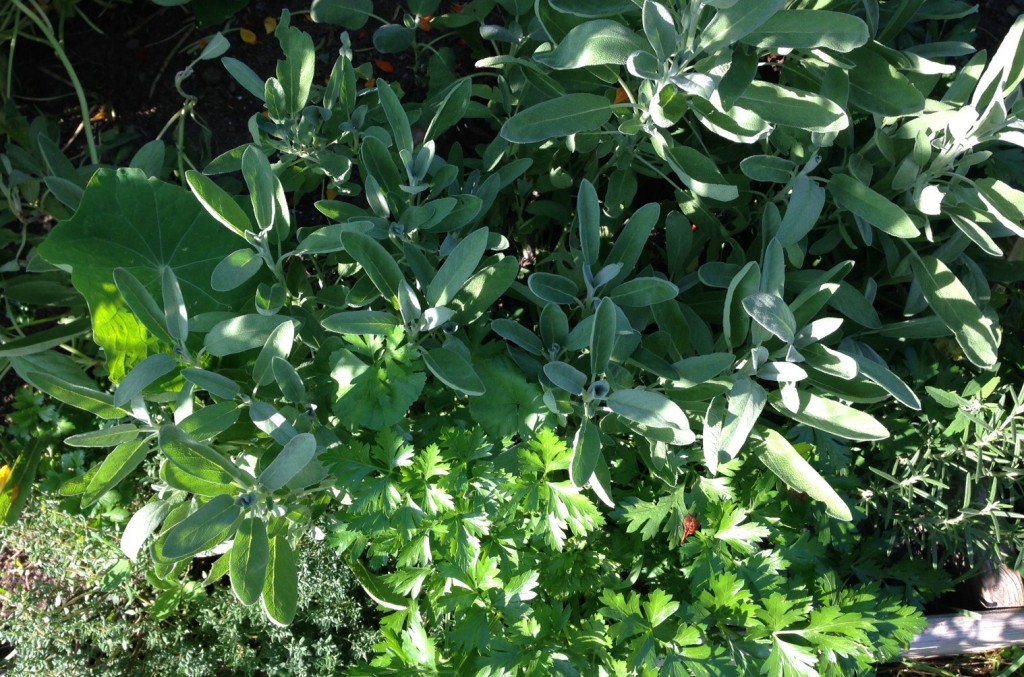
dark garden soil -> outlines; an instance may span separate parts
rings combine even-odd
[[[232,45],[226,55],[244,62],[264,78],[273,75],[281,52],[267,22],[277,19],[285,8],[292,12],[292,23],[312,35],[318,54],[318,78],[326,78],[339,45],[338,28],[315,23],[308,17],[309,0],[254,0],[224,24],[202,27],[185,7],[161,7],[139,0],[128,6],[113,4],[107,9],[99,3],[79,3],[79,10],[88,15],[91,24],[71,19],[67,25],[65,42],[69,57],[86,91],[98,135],[117,145],[127,134],[141,144],[158,136],[171,146],[176,139],[166,123],[181,109],[184,100],[175,87],[175,76],[189,66],[212,35],[221,31]],[[199,100],[195,109],[198,119],[186,129],[185,138],[206,145],[196,150],[209,157],[251,140],[246,125],[251,115],[262,109],[262,104],[235,82],[217,59],[197,63],[194,73],[181,84],[183,91]],[[46,46],[27,43],[16,52],[14,70],[20,110],[30,118],[34,109],[53,118],[56,114],[71,133],[81,117],[64,69],[51,57]],[[361,53],[372,52],[368,34],[352,36],[355,49]],[[379,2],[376,11],[390,18],[398,8],[395,2]],[[255,36],[255,42],[243,40],[243,30]]]

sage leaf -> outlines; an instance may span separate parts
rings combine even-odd
[[[916,279],[928,304],[943,323],[953,334],[967,358],[975,365],[984,368],[992,367],[996,362],[998,345],[996,337],[986,318],[964,285],[943,262],[932,256],[919,257],[915,254],[911,254],[910,262]]]
[[[448,86],[447,92],[431,118],[424,135],[424,141],[436,140],[443,132],[449,129],[461,120],[468,109],[472,92],[472,80],[466,76]]]
[[[361,266],[374,285],[386,299],[391,299],[397,296],[400,282],[403,278],[401,271],[391,254],[379,243],[368,235],[356,232],[342,233],[342,241],[346,250]]]
[[[58,377],[40,372],[30,371],[22,375],[26,380],[50,396],[66,404],[89,412],[103,419],[119,419],[129,415],[129,411],[115,405],[112,396],[94,389],[65,381]]]
[[[591,375],[592,379],[597,379],[606,369],[610,360],[616,341],[617,319],[617,311],[615,303],[609,298],[602,298],[598,304],[595,313],[589,341]]]
[[[232,399],[240,393],[240,387],[237,382],[219,373],[197,368],[188,368],[181,371],[183,377],[192,384],[216,397],[228,400]]]
[[[720,453],[724,453],[727,459],[735,458],[745,444],[767,401],[767,392],[749,377],[739,377],[729,392],[726,412],[723,421],[720,443]]]
[[[221,62],[224,67],[235,80],[249,93],[261,101],[265,101],[265,81],[250,67],[244,63],[232,57],[222,57]],[[190,173],[187,171],[186,176]]]
[[[596,265],[599,256],[601,211],[596,190],[589,180],[583,179],[580,184],[577,199],[577,219],[579,231],[580,248],[584,264],[590,266]]]
[[[195,197],[210,215],[236,235],[242,236],[245,232],[252,231],[252,224],[245,212],[238,204],[233,197],[211,179],[204,174],[195,170],[186,170],[186,181],[191,188]]]
[[[836,401],[803,391],[798,393],[798,408],[794,411],[780,405],[782,395],[777,391],[769,394],[768,401],[774,409],[798,422],[842,438],[858,441],[871,441],[885,439],[890,436],[888,430],[872,416]]]
[[[726,411],[726,403],[724,397],[713,397],[709,404],[705,414],[703,423],[702,448],[705,464],[710,474],[715,477],[721,458],[720,452],[722,448],[722,433]]]
[[[283,487],[312,461],[317,451],[317,443],[315,437],[309,433],[299,433],[287,442],[274,460],[259,474],[257,481],[266,491],[273,492]]]
[[[222,494],[201,505],[194,512],[172,527],[158,539],[158,561],[176,561],[210,549],[221,543],[231,536],[240,521],[241,511],[234,498],[227,494]]]
[[[679,293],[678,287],[667,280],[654,277],[636,277],[617,286],[609,292],[609,298],[621,306],[643,308],[674,299]]]
[[[793,189],[787,205],[786,211],[776,237],[782,246],[787,247],[800,242],[816,224],[822,212],[826,197],[826,191],[820,186],[805,176],[801,175],[794,182]]]
[[[599,129],[608,121],[612,114],[611,102],[603,96],[586,93],[572,93],[543,101],[515,114],[504,123],[500,131],[501,137],[512,143],[526,144],[539,142],[551,138],[556,138]]]
[[[583,487],[589,481],[596,469],[601,458],[601,448],[600,431],[597,425],[593,424],[589,419],[583,417],[580,427],[577,431],[573,444],[573,455],[570,465],[570,478],[577,487]]]
[[[276,625],[285,626],[291,623],[297,610],[298,594],[298,581],[297,566],[294,553],[284,533],[270,539],[270,551],[261,600],[261,604],[267,618]]]
[[[473,274],[484,254],[489,233],[488,228],[480,228],[463,238],[447,256],[444,262],[425,290],[425,295],[428,303],[432,306],[445,306],[460,291]]]
[[[209,286],[215,291],[222,292],[230,291],[239,287],[259,272],[263,266],[263,260],[257,253],[250,248],[243,248],[230,253],[219,262],[212,272]]]
[[[657,58],[662,61],[676,53],[680,37],[676,29],[674,17],[669,9],[660,3],[653,0],[647,0],[642,6],[642,24],[645,35]]]
[[[167,458],[184,472],[204,480],[225,486],[234,483],[246,488],[251,488],[256,481],[248,472],[242,469],[211,447],[192,440],[185,432],[175,425],[163,425],[159,432],[158,442],[160,450]]]
[[[849,126],[848,114],[836,103],[822,96],[767,82],[754,80],[737,100],[736,105],[744,109],[751,111],[764,120],[782,126],[791,127],[822,133],[841,131]]]
[[[632,52],[645,49],[646,45],[643,39],[620,22],[608,19],[595,19],[575,26],[551,52],[537,53],[532,57],[535,61],[556,70],[573,69],[608,64],[623,65]]]
[[[391,129],[398,151],[404,150],[411,155],[414,149],[412,133],[408,117],[397,96],[392,89],[390,85],[382,80],[378,79],[376,88],[380,102]],[[387,26],[383,26],[373,33],[375,42],[378,36]],[[403,51],[404,47],[393,51]],[[407,31],[404,27],[398,27]]]
[[[133,424],[122,424],[68,436],[64,441],[65,445],[77,447],[97,448],[112,447],[136,440],[142,431]]]
[[[372,37],[372,43],[375,49],[382,54],[392,54],[402,52],[412,47],[415,41],[415,31],[403,25],[395,24],[384,24],[375,30]]]
[[[746,340],[750,323],[750,318],[742,304],[742,300],[758,291],[761,276],[759,264],[755,261],[750,261],[734,275],[727,290],[723,313],[723,333],[727,346],[734,348],[740,346]]]
[[[668,163],[675,173],[689,189],[699,196],[724,202],[736,199],[739,193],[737,187],[728,183],[718,170],[714,162],[697,150],[677,143],[659,132],[650,135],[652,144],[657,154]]]
[[[539,338],[532,332],[517,322],[508,319],[500,318],[492,321],[491,326],[493,331],[506,340],[516,345],[534,355],[539,356],[543,353],[544,348]]]
[[[699,48],[708,54],[713,55],[723,48],[739,41],[763,25],[786,4],[786,0],[737,0],[717,5],[718,9],[711,21],[700,33]]]
[[[170,511],[171,505],[163,499],[157,499],[147,504],[140,509],[130,518],[123,531],[120,540],[120,548],[127,558],[134,563],[138,561],[138,555],[146,541],[156,530]]]
[[[448,348],[441,347],[422,352],[422,356],[424,363],[433,375],[449,387],[466,395],[475,396],[483,395],[486,390],[485,385],[473,368],[472,364],[457,352]]]
[[[561,275],[543,272],[534,272],[527,280],[528,288],[540,299],[556,305],[573,305],[578,303],[577,297],[580,291],[578,285],[570,279]]]
[[[294,366],[286,359],[275,356],[271,362],[271,366],[274,378],[286,401],[296,404],[306,402],[306,391],[304,382]]]
[[[257,428],[270,436],[282,446],[299,433],[282,413],[271,404],[253,399],[249,404],[249,413],[250,419]]]
[[[358,560],[351,560],[349,565],[353,573],[363,589],[372,600],[382,607],[395,611],[405,611],[409,606],[405,599],[391,590],[379,577],[372,573]]]
[[[275,218],[275,200],[277,181],[266,155],[254,146],[250,144],[245,150],[242,157],[242,173],[250,193],[250,199],[256,219],[257,225],[260,230],[267,230],[273,226]]]
[[[86,508],[99,500],[102,496],[135,470],[139,466],[149,453],[148,440],[136,440],[120,444],[108,454],[90,481],[82,497],[82,507]]]
[[[247,606],[255,603],[261,596],[270,559],[270,544],[265,523],[259,517],[246,517],[239,525],[229,555],[228,563],[231,589],[235,596],[242,604]]]
[[[828,483],[799,453],[782,435],[774,430],[766,428],[756,436],[758,440],[758,457],[767,468],[792,489],[802,492],[824,504],[827,512],[831,517],[845,521],[852,521],[852,515],[848,505]]]
[[[355,31],[361,29],[373,14],[374,9],[372,0],[347,0],[343,3],[336,2],[336,0],[314,0],[311,7],[311,17],[315,22],[339,25],[346,29]]]
[[[622,281],[632,273],[646,246],[649,238],[658,222],[661,211],[660,206],[656,203],[647,203],[635,211],[627,220],[617,235],[610,251],[605,259],[605,266],[617,264],[622,266],[609,284],[614,284]]]
[[[391,313],[383,311],[366,311],[345,311],[330,315],[322,321],[322,326],[329,331],[342,334],[353,334],[357,335],[366,334],[387,336],[396,327],[401,325],[401,321]]]
[[[143,326],[159,341],[169,344],[174,343],[168,330],[164,314],[144,285],[127,269],[118,267],[114,269],[112,274],[116,286],[129,309]]]
[[[225,401],[206,405],[180,421],[178,425],[188,436],[199,442],[211,439],[224,432],[237,422],[241,412],[239,405],[232,401]]]
[[[470,278],[449,305],[457,313],[452,320],[461,324],[468,324],[475,321],[489,311],[514,282],[520,271],[519,262],[516,257],[499,255],[485,259],[484,265]]]
[[[796,320],[791,310],[781,298],[775,295],[762,292],[758,292],[743,299],[741,303],[747,314],[759,325],[786,343],[791,344],[795,341],[796,331]]]
[[[837,204],[883,232],[896,237],[907,239],[919,236],[920,232],[908,215],[900,207],[852,176],[845,174],[838,174],[829,179],[828,190]]]
[[[717,352],[686,358],[677,362],[673,366],[678,375],[678,380],[673,382],[676,387],[687,388],[694,387],[707,382],[717,377],[736,362],[736,356],[732,353]]]
[[[123,407],[131,402],[136,397],[142,394],[143,390],[174,370],[178,365],[178,361],[169,355],[162,353],[158,353],[147,358],[133,368],[121,382],[114,393],[113,402],[115,407]]]
[[[307,104],[313,81],[316,55],[312,38],[309,34],[282,21],[278,25],[275,33],[285,57],[284,61],[278,61],[276,72],[277,78],[285,90],[285,105],[289,114],[297,116]]]
[[[266,316],[258,314],[248,314],[239,316],[217,323],[204,338],[204,346],[207,352],[216,357],[222,357],[262,347],[274,330],[282,324],[293,322],[289,318],[280,316]]]
[[[797,169],[794,162],[786,158],[768,155],[751,155],[740,161],[740,168],[743,174],[754,181],[768,182],[784,184],[788,183]],[[791,197],[790,204],[796,201]],[[805,176],[803,181],[810,182]],[[793,187],[795,194],[796,186]]]
[[[278,324],[271,332],[253,365],[253,380],[259,385],[267,385],[274,380],[271,363],[274,358],[281,358],[286,359],[291,351],[295,340],[295,324],[289,321]]]
[[[744,37],[741,42],[755,46],[762,50],[825,48],[840,53],[849,52],[865,44],[870,39],[868,27],[859,17],[847,13],[822,10],[783,9],[773,15],[758,28]]]
[[[920,400],[907,384],[885,366],[868,357],[859,355],[852,355],[852,359],[856,362],[858,371],[871,381],[884,389],[897,400],[906,406],[914,410],[921,410]]]
[[[543,367],[543,372],[554,385],[574,396],[581,396],[585,387],[587,382],[587,377],[584,373],[564,362],[558,361],[545,363]]]
[[[689,432],[689,424],[683,411],[677,404],[664,395],[653,391],[634,388],[614,391],[606,400],[607,406],[615,413],[636,423],[653,428],[672,429]]]
[[[850,91],[850,104],[872,113],[885,116],[911,115],[925,109],[925,96],[914,84],[868,44],[845,54],[844,58],[855,66],[849,71]]]

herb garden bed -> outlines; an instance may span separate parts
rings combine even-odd
[[[1011,636],[1018,612],[986,613],[983,629],[923,615],[963,574],[1024,553],[1021,448],[1014,431],[1024,416],[1020,242],[1024,195],[1010,178],[1023,166],[1020,84],[1024,76],[1023,22],[992,21],[1005,7],[987,2],[976,34],[973,5],[953,0],[787,2],[783,0],[347,2],[250,3],[221,18],[197,0],[188,9],[77,4],[96,23],[67,22],[18,0],[0,26],[18,38],[6,100],[4,290],[6,316],[0,355],[8,389],[0,516],[12,524],[34,493],[40,510],[0,560],[27,570],[0,603],[0,637],[48,670],[77,655],[84,666],[159,659],[170,640],[261,658],[260,670],[506,674],[605,671],[617,674],[862,674],[877,664],[935,649],[939,633]],[[33,537],[95,527],[106,558],[100,568],[72,546],[64,554],[84,582],[61,581],[31,555]],[[72,618],[96,594],[120,630],[109,635],[82,619],[77,647],[45,636],[55,608]],[[330,614],[379,633],[339,662]],[[212,621],[192,631],[173,620],[229,607],[248,637]],[[322,589],[330,579],[354,581],[364,606]],[[78,71],[57,91],[67,64],[45,60],[56,47]],[[195,673],[230,669],[196,652]],[[62,601],[39,606],[30,578]]]

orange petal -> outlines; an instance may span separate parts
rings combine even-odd
[[[243,42],[250,45],[254,45],[257,44],[257,36],[253,31],[243,27],[240,31],[240,37]]]
[[[464,9],[464,4],[463,4],[456,3],[451,5],[451,12],[454,13],[461,13]]]
[[[430,25],[434,18],[433,16],[424,16],[420,18],[418,26],[420,30],[427,32],[431,31],[432,29],[431,25]]]
[[[370,89],[374,87],[376,83],[376,79],[375,77],[371,77],[365,81],[364,85],[366,89]]]
[[[277,27],[277,22],[276,18],[272,17],[266,17],[263,22],[263,25],[266,33],[269,34],[273,33]]]
[[[335,199],[338,195],[337,191],[330,187],[326,188],[326,197],[331,200]]]
[[[620,87],[616,89],[614,101],[615,104],[617,104],[629,102],[629,98],[624,88]]]
[[[394,73],[395,69],[394,65],[389,61],[382,59],[375,59],[374,63],[378,69],[385,73]]]

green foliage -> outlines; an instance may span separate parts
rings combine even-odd
[[[39,249],[44,260],[70,269],[109,362],[112,390],[30,363],[20,371],[42,391],[105,422],[72,441],[112,451],[61,489],[89,506],[143,463],[156,467],[152,494],[122,532],[123,553],[146,561],[167,615],[200,588],[186,577],[192,557],[213,558],[211,582],[227,574],[235,598],[279,626],[301,619],[302,553],[316,524],[327,521],[331,544],[384,616],[374,660],[354,671],[497,674],[605,671],[618,674],[855,674],[895,655],[922,628],[922,617],[876,551],[861,553],[858,522],[878,507],[864,488],[878,450],[896,448],[894,464],[905,463],[906,411],[924,407],[908,356],[940,339],[968,371],[995,369],[1002,335],[992,284],[1013,283],[1002,258],[1004,238],[1021,235],[1024,193],[999,179],[990,152],[1020,143],[1021,19],[992,59],[980,54],[958,70],[958,51],[940,32],[915,43],[905,16],[868,3],[828,0],[810,9],[787,9],[784,2],[480,2],[431,23],[464,38],[482,72],[457,79],[446,51],[417,43],[416,30],[438,3],[412,2],[402,24],[373,25],[379,51],[413,50],[423,93],[379,79],[370,87],[346,36],[325,85],[316,81],[314,43],[284,15],[275,33],[285,57],[265,82],[239,60],[224,58],[225,68],[267,108],[249,121],[253,139],[198,170],[180,171],[188,192],[134,170],[97,169],[72,216],[61,221]],[[958,393],[927,392],[965,411],[947,430],[1006,431],[1005,405],[983,419]],[[312,17],[356,30],[374,18],[370,3],[314,3]],[[296,217],[296,204],[312,194],[323,221]],[[950,3],[914,3],[925,20]]]
[[[358,586],[351,574],[324,543],[311,541],[304,546],[298,595],[301,618],[287,629],[271,625],[258,608],[239,606],[227,586],[214,583],[205,586],[194,580],[161,590],[146,580],[144,568],[130,563],[116,547],[117,529],[69,515],[49,502],[43,502],[9,531],[0,555],[4,561],[18,560],[20,566],[6,568],[0,605],[0,643],[17,648],[13,657],[0,661],[0,668],[10,675],[66,674],[79,675],[165,674],[171,664],[175,673],[197,677],[221,674],[304,675],[336,674],[370,654],[375,639],[372,612],[358,600]]]
[[[1018,459],[1021,452],[1018,430],[1024,410],[1024,395],[1018,385],[1003,382],[997,375],[970,380],[955,390],[949,389],[965,377],[941,373],[935,381],[944,387],[927,385],[924,415],[900,424],[900,433],[880,446],[876,462],[860,471],[865,474],[861,503],[880,534],[886,550],[907,548],[940,564],[963,557],[974,567],[1020,553],[1024,538],[1018,526],[1022,495]]]

